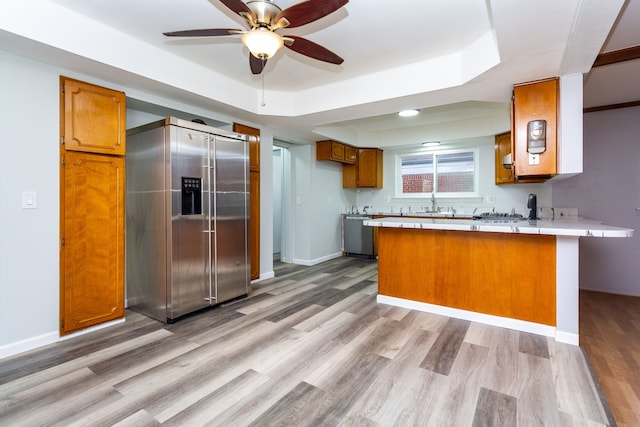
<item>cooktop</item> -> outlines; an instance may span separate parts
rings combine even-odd
[[[519,221],[525,219],[522,214],[512,213],[488,212],[484,212],[473,216],[473,220],[479,220],[502,221]]]

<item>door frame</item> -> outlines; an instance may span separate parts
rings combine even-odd
[[[292,263],[294,251],[294,243],[293,234],[295,219],[293,215],[294,209],[294,199],[293,197],[295,184],[293,180],[292,157],[289,149],[293,144],[278,140],[274,138],[273,143],[273,147],[280,147],[282,150],[281,162],[282,160],[282,189],[281,212],[281,261],[287,263]]]

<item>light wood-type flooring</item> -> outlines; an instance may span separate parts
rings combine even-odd
[[[618,426],[640,427],[640,298],[587,291],[580,291],[580,341],[589,358]]]
[[[581,348],[559,343],[544,337],[376,303],[377,262],[344,257],[311,267],[281,266],[276,277],[254,286],[251,297],[191,316],[169,326],[128,310],[126,322],[0,361],[0,426],[39,425],[90,426],[114,425],[227,426],[581,426],[612,425]]]

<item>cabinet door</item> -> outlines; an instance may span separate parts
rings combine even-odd
[[[515,177],[544,176],[548,177],[557,174],[557,115],[559,95],[558,78],[526,84],[514,86],[513,114],[514,150],[513,155]],[[546,120],[546,147],[544,152],[537,154],[530,154],[527,149],[528,137],[528,123],[535,120]]]
[[[357,180],[358,168],[356,164],[352,165],[343,164],[342,173],[343,171],[343,188],[357,188]]]
[[[250,218],[249,229],[250,245],[251,267],[251,278],[252,280],[260,278],[260,223],[259,219],[260,215],[260,172],[250,171]]]
[[[344,149],[344,162],[348,164],[355,164],[357,160],[357,149],[354,147],[345,144]]]
[[[250,153],[250,221],[249,225],[250,231],[250,241],[249,241],[251,260],[251,280],[259,279],[260,273],[260,159],[259,152],[260,146],[259,142],[260,134],[260,129],[255,128],[240,124],[234,122],[233,127],[234,132],[240,133],[257,137],[256,142],[252,142],[249,147]]]
[[[367,187],[382,188],[382,150],[376,149],[367,149],[358,149],[358,160],[357,164],[358,172],[358,176],[357,183],[358,187]]]
[[[513,183],[515,180],[512,170],[510,163],[508,168],[503,165],[503,158],[511,153],[511,132],[507,132],[495,136],[495,180],[496,184]]]
[[[66,150],[118,155],[124,155],[126,150],[126,112],[125,93],[62,77],[61,83],[64,94],[64,114],[65,120],[63,133]]]
[[[260,135],[260,130],[255,128],[240,124],[234,122],[233,127],[233,131],[239,133],[247,135],[255,136],[257,138],[254,140],[249,142],[249,165],[250,171],[260,172],[260,143],[259,139]]]
[[[331,159],[337,161],[341,162],[344,161],[345,155],[345,147],[343,144],[336,142],[331,142]]]
[[[61,256],[62,269],[61,278],[61,335],[73,331],[124,316],[124,275],[125,157],[99,155],[90,153],[67,151],[64,155],[63,178],[63,220]]]

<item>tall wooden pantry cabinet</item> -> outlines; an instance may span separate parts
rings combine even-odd
[[[60,264],[60,334],[64,335],[90,326],[124,317],[124,291],[125,255],[124,251],[125,197],[126,107],[124,93],[61,76],[60,84]]]
[[[250,193],[250,209],[249,240],[251,264],[251,281],[260,278],[260,129],[251,127],[237,123],[233,123],[233,131],[239,133],[257,137],[249,143]]]

